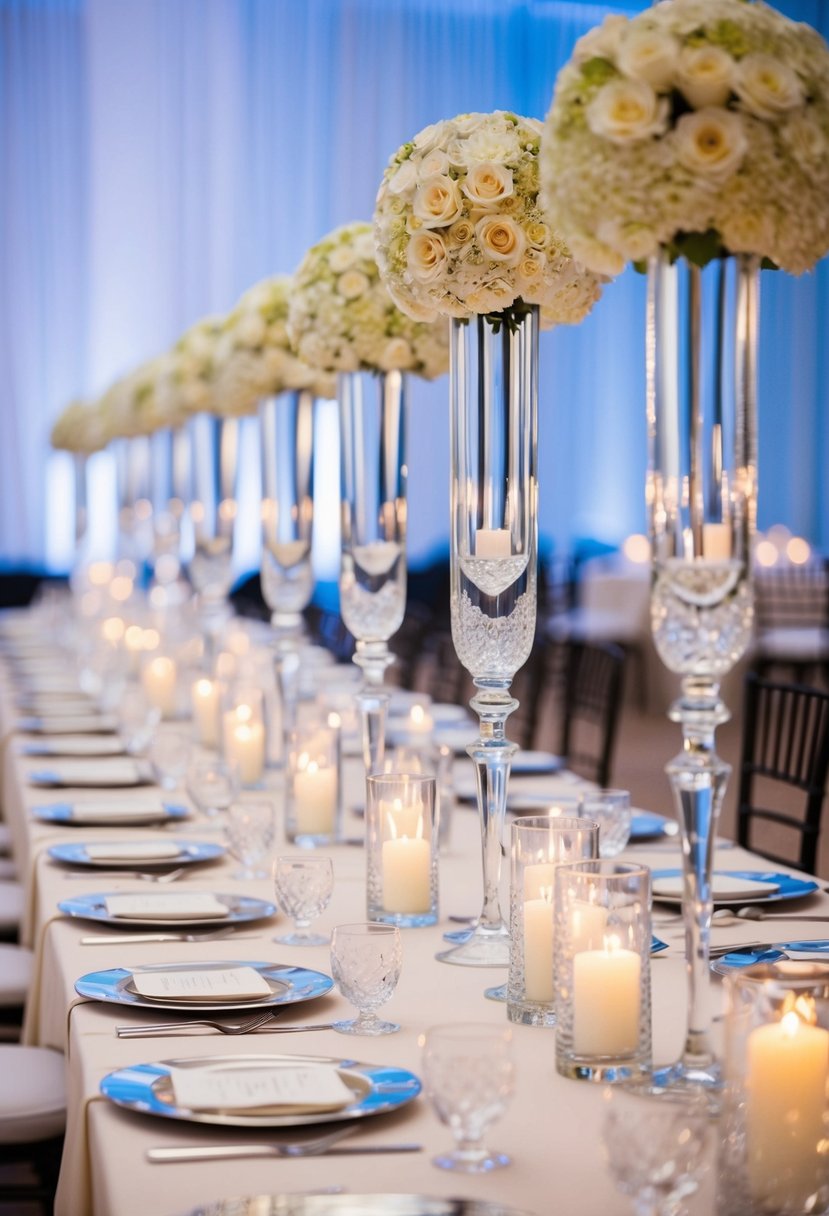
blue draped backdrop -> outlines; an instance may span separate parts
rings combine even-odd
[[[50,422],[72,396],[100,393],[116,375],[167,347],[197,316],[228,309],[244,288],[269,273],[293,269],[308,245],[338,223],[369,216],[384,163],[398,144],[431,121],[463,111],[505,108],[543,117],[549,105],[555,75],[578,37],[610,11],[633,11],[640,3],[593,4],[570,0],[0,0],[0,562],[67,566],[70,548],[66,460],[48,454]],[[644,525],[643,281],[631,272],[612,285],[584,325],[543,336],[540,440],[541,528],[560,550],[584,535],[614,542]],[[760,423],[761,525],[782,521],[814,543],[829,549],[829,365],[829,270],[796,280],[769,273],[763,283]],[[410,542],[414,563],[446,541],[448,450],[445,381],[412,389]],[[828,0],[785,0],[784,10],[829,32]],[[237,556],[240,567],[256,565],[255,482],[246,505],[251,520]],[[330,473],[337,467],[332,413],[321,429],[321,460]],[[105,457],[94,471],[97,503],[111,491],[111,472]],[[320,550],[321,574],[331,573],[335,542],[329,537]],[[106,546],[105,511],[100,505],[96,525]]]

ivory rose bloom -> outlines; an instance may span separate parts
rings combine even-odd
[[[673,37],[656,30],[643,29],[626,32],[620,40],[617,56],[618,66],[625,75],[633,79],[644,81],[657,91],[667,90],[672,83],[680,48],[678,41]]]
[[[477,223],[475,231],[478,242],[484,255],[494,261],[506,263],[511,266],[517,266],[526,245],[526,238],[522,229],[507,216],[486,216]]]
[[[618,50],[622,31],[627,27],[627,20],[623,15],[610,14],[604,18],[601,26],[596,27],[577,40],[573,54],[573,61],[578,64],[582,64],[596,57],[610,59],[614,58]]]
[[[737,113],[715,107],[707,107],[701,110],[683,115],[678,121],[675,132],[674,143],[678,160],[689,170],[717,183],[721,183],[730,177],[740,166],[747,150],[748,144],[742,120]]]
[[[433,281],[442,274],[447,257],[447,251],[442,238],[439,234],[428,232],[415,232],[409,242],[407,256],[409,270],[417,280],[424,283]]]
[[[392,338],[385,345],[379,356],[379,365],[382,370],[406,369],[412,366],[415,362],[413,350],[409,342],[403,338]]]
[[[667,103],[659,98],[650,85],[643,81],[616,79],[607,83],[599,92],[587,108],[587,123],[593,132],[618,144],[624,144],[645,139],[664,130],[667,118]]]
[[[435,176],[424,180],[416,191],[413,203],[413,213],[425,228],[443,227],[450,224],[459,217],[461,210],[460,193],[456,182],[447,176]]]
[[[352,269],[341,275],[337,282],[337,289],[340,295],[350,301],[363,295],[368,290],[369,280],[360,270]]]
[[[690,105],[697,109],[709,106],[724,106],[732,90],[736,63],[727,52],[716,46],[706,46],[694,47],[683,47],[678,57],[676,79],[679,89]]]
[[[758,117],[769,119],[800,106],[804,100],[803,88],[797,75],[789,66],[768,54],[758,53],[745,56],[738,65],[734,83],[735,90],[748,111]]]
[[[463,192],[475,206],[491,207],[500,203],[513,194],[513,180],[512,173],[502,165],[491,162],[483,162],[470,168],[462,188]]]

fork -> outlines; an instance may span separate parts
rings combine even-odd
[[[240,1035],[252,1032],[273,1018],[279,1015],[281,1011],[270,1008],[254,1015],[236,1022],[232,1022],[203,1019],[147,1025],[131,1026],[119,1026],[115,1028],[117,1037],[122,1038],[162,1035],[169,1032],[177,1033],[196,1027],[208,1027],[227,1035]]]
[[[186,872],[185,867],[179,867],[170,871],[158,873],[136,870],[115,870],[111,871],[95,870],[94,875],[95,879],[105,878],[110,879],[139,879],[149,882],[165,884],[174,882]],[[89,881],[93,876],[90,872],[72,872],[63,876],[68,879]]]
[[[165,942],[185,942],[192,943],[217,941],[233,936],[236,931],[234,927],[226,927],[221,929],[208,932],[188,933],[154,933],[134,934],[126,932],[115,935],[85,936],[80,939],[82,945],[104,945],[139,944]],[[238,936],[237,940],[253,940],[254,934]]]
[[[350,1127],[346,1129],[340,1129],[313,1140],[264,1144],[187,1147],[163,1147],[147,1149],[146,1156],[148,1160],[155,1163],[259,1157],[297,1158],[325,1155],[379,1154],[422,1151],[422,1144],[388,1144],[335,1147],[336,1143],[356,1129]]]

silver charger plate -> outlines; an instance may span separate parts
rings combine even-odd
[[[421,1083],[415,1075],[406,1069],[364,1063],[333,1057],[269,1054],[244,1054],[175,1059],[137,1065],[117,1070],[105,1076],[100,1083],[101,1093],[116,1105],[145,1114],[190,1122],[243,1128],[288,1127],[359,1119],[396,1110],[420,1094]],[[256,1114],[235,1110],[196,1111],[176,1104],[169,1076],[171,1068],[255,1068],[286,1063],[332,1064],[353,1094],[353,1100],[341,1110],[312,1112],[304,1115],[267,1113]]]
[[[175,1012],[229,1012],[240,1008],[256,1010],[295,1004],[315,999],[328,993],[333,988],[333,980],[323,973],[300,967],[257,961],[220,960],[207,962],[156,964],[133,969],[115,968],[88,973],[76,981],[75,990],[80,996],[107,1003]],[[257,971],[271,988],[271,996],[249,1000],[200,1002],[193,1000],[164,1000],[141,996],[134,987],[133,977],[136,972],[204,970],[225,969],[234,967],[250,967]]]
[[[54,845],[48,849],[48,855],[60,864],[89,868],[142,870],[156,868],[166,868],[210,862],[225,855],[225,847],[218,843],[179,839],[168,842],[178,848],[178,854],[163,857],[103,858],[90,858],[87,849],[93,844],[109,844],[113,842],[71,842]]]
[[[240,895],[215,893],[215,898],[228,908],[228,915],[223,917],[181,918],[138,918],[112,917],[107,913],[105,901],[109,896],[126,894],[122,891],[89,894],[63,900],[58,905],[58,910],[68,917],[90,920],[124,929],[145,928],[161,930],[214,927],[218,929],[233,924],[268,918],[276,912],[274,904],[257,898]]]
[[[448,1199],[408,1194],[323,1194],[313,1195],[285,1194],[223,1199],[192,1209],[188,1216],[458,1216],[535,1216],[528,1211],[507,1207],[499,1203],[459,1198]]]
[[[187,807],[163,802],[157,812],[148,810],[146,814],[126,816],[115,814],[109,819],[97,816],[92,820],[75,818],[73,805],[69,803],[57,803],[35,807],[31,811],[32,817],[39,821],[83,828],[98,828],[115,827],[134,828],[146,825],[179,821],[189,818],[190,812]]]

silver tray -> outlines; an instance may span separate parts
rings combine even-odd
[[[118,1106],[141,1113],[190,1122],[241,1128],[288,1127],[359,1119],[396,1110],[420,1094],[421,1083],[414,1074],[405,1069],[364,1063],[332,1057],[269,1054],[257,1054],[191,1057],[137,1065],[117,1070],[105,1076],[100,1083],[101,1094]],[[334,1065],[354,1096],[351,1103],[337,1111],[326,1110],[303,1115],[253,1114],[242,1111],[197,1111],[176,1105],[169,1077],[170,1068],[228,1067],[235,1070],[248,1067],[256,1068],[286,1061],[294,1064],[323,1063]]]
[[[49,848],[48,855],[61,864],[93,869],[100,868],[105,870],[167,868],[210,862],[225,855],[225,847],[218,843],[177,839],[169,842],[178,848],[178,854],[163,857],[149,858],[140,857],[116,859],[110,858],[89,858],[88,845],[112,842],[71,842],[58,844]]]
[[[333,980],[323,973],[300,967],[257,961],[218,960],[205,962],[155,964],[133,969],[115,968],[88,973],[76,981],[75,990],[80,996],[107,1003],[175,1012],[228,1012],[238,1009],[263,1009],[305,1002],[323,996],[333,988]],[[142,996],[132,985],[135,972],[226,969],[234,967],[250,967],[257,971],[271,987],[271,996],[251,1000],[200,1002],[192,999],[175,1001]]]
[[[534,1216],[531,1212],[504,1206],[500,1203],[456,1198],[447,1199],[407,1194],[383,1194],[361,1195],[349,1194],[309,1195],[288,1194],[218,1200],[192,1210],[187,1216]]]
[[[276,909],[274,904],[257,898],[234,894],[215,894],[215,898],[228,908],[228,915],[223,917],[174,918],[140,918],[112,917],[107,913],[105,903],[106,897],[126,894],[122,891],[89,894],[63,900],[58,905],[58,910],[68,917],[97,921],[127,931],[138,928],[148,928],[162,930],[212,927],[220,929],[228,925],[267,918],[273,915]]]

